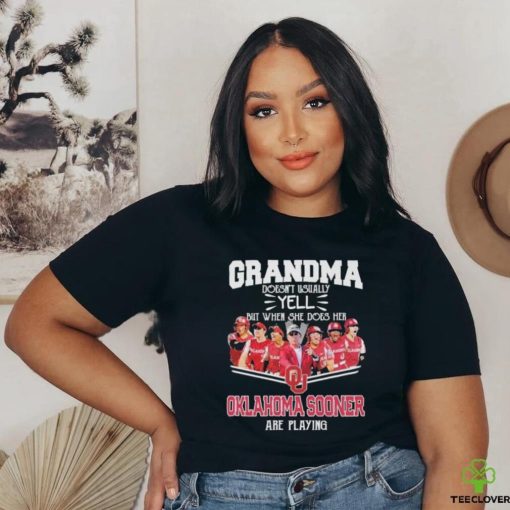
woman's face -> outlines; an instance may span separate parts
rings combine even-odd
[[[339,171],[344,151],[344,135],[341,122],[324,85],[318,82],[319,78],[308,59],[297,49],[272,46],[263,51],[252,62],[245,94],[244,126],[249,152],[254,166],[269,183],[280,192],[297,197],[311,196],[329,186],[339,188]],[[285,156],[302,150],[316,154],[305,168],[289,169],[279,160]]]
[[[276,342],[277,343],[281,343],[283,340],[282,336],[277,332],[272,332],[271,335],[272,340]]]
[[[329,334],[329,337],[335,342],[339,340],[341,336],[341,332],[336,330],[331,330]]]
[[[235,329],[238,334],[240,335],[244,335],[246,333],[247,329],[246,325],[241,323],[239,323],[235,325]]]

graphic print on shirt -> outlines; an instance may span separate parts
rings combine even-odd
[[[365,341],[358,335],[360,325],[355,317],[349,316],[343,311],[328,309],[328,297],[336,286],[345,286],[360,290],[364,287],[359,273],[357,260],[348,260],[344,266],[340,259],[330,264],[327,260],[267,260],[267,264],[257,260],[233,260],[229,266],[229,286],[234,290],[249,286],[259,286],[261,291],[261,310],[243,310],[241,315],[233,318],[233,330],[227,334],[230,365],[233,373],[288,385],[294,396],[269,395],[254,395],[253,409],[249,409],[249,396],[230,395],[227,399],[227,415],[232,416],[282,416],[274,409],[284,407],[288,409],[288,416],[314,416],[317,409],[324,409],[324,416],[364,416],[364,395],[308,395],[305,403],[301,398],[311,384],[334,378],[353,376],[358,373],[366,353]],[[321,423],[317,430],[323,430],[328,424]],[[315,420],[306,420],[311,428]],[[275,402],[283,398],[285,402]]]

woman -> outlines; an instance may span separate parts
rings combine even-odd
[[[246,39],[228,70],[212,120],[210,156],[204,184],[171,187],[138,201],[106,220],[55,259],[29,285],[17,301],[7,323],[6,342],[39,374],[79,399],[152,436],[153,451],[144,510],[175,509],[399,508],[450,509],[450,495],[472,494],[458,474],[471,459],[487,456],[488,432],[473,319],[458,279],[433,235],[414,223],[394,197],[388,173],[388,149],[377,105],[347,45],[327,28],[300,17],[261,26]],[[255,320],[322,325],[354,316],[362,323],[369,355],[361,366],[308,378],[298,365],[285,367],[284,378],[240,370],[230,363],[230,345],[225,345],[224,332],[241,310]],[[139,311],[157,310],[169,365],[175,415],[144,383],[96,339]],[[484,505],[468,504],[464,508],[479,509]]]
[[[359,327],[357,320],[354,318],[350,318],[345,321],[344,326],[345,333],[342,338],[345,343],[345,359],[347,368],[358,365],[361,359],[364,359],[364,354],[366,354],[366,348],[363,339],[358,335]]]
[[[228,335],[227,339],[230,347],[230,362],[234,365],[238,365],[242,352],[247,342],[248,342],[254,338],[249,330],[250,326],[249,320],[243,316],[238,316],[234,322],[234,331]]]
[[[328,336],[326,340],[333,354],[334,360],[334,370],[342,370],[347,368],[345,358],[345,342],[342,336],[342,326],[339,322],[335,321],[328,324],[327,330]]]
[[[269,334],[271,339],[271,343],[269,344],[266,356],[264,361],[268,362],[266,371],[271,374],[276,375],[280,375],[280,357],[281,351],[285,343],[283,338],[284,334],[282,329],[278,325],[274,325],[269,328]]]
[[[334,370],[334,358],[333,353],[328,344],[323,338],[323,333],[319,326],[309,326],[307,333],[307,343],[304,348],[314,361],[313,372],[315,374]]]
[[[266,336],[267,327],[262,322],[258,322],[253,325],[254,339],[247,341],[239,360],[238,366],[255,370],[260,372],[264,371],[264,362],[268,355],[268,348],[271,342]]]

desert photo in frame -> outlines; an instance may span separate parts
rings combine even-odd
[[[48,261],[111,215],[139,198],[139,179],[136,59],[136,0],[94,0],[63,3],[58,0],[0,0],[0,303],[13,303],[26,285]]]

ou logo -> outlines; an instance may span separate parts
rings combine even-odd
[[[297,394],[301,394],[305,392],[307,388],[308,375],[303,373],[300,367],[293,365],[291,365],[286,368],[285,377],[286,382],[290,387],[293,393]]]

